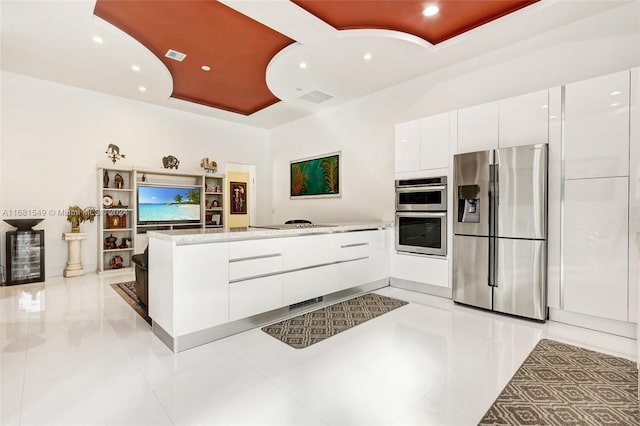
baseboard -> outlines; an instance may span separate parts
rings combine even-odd
[[[633,339],[637,339],[636,330],[636,324],[632,323],[603,318],[551,308],[549,310],[549,320],[607,333]]]
[[[448,287],[437,286],[433,285],[427,284],[391,277],[389,286],[418,292],[435,296],[447,298],[452,299],[452,289]]]

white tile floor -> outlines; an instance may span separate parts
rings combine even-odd
[[[539,324],[454,305],[451,301],[393,288],[382,289],[380,293],[412,302],[406,306],[303,350],[295,350],[257,329],[174,355],[151,332],[149,327],[108,285],[113,282],[128,280],[131,276],[88,276],[70,279],[56,278],[43,283],[0,288],[0,425],[206,425],[210,424],[337,425],[415,425],[476,424],[540,338],[550,338],[636,360],[635,341],[556,323]]]

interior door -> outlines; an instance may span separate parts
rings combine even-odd
[[[547,144],[537,144],[496,150],[495,162],[497,171],[496,176],[496,237],[512,238],[546,239],[547,183]]]
[[[489,285],[489,237],[483,237],[467,236],[453,235],[453,299],[457,302],[488,309],[492,308],[492,289]]]
[[[546,320],[546,242],[541,240],[528,240],[496,238],[496,277],[493,298],[493,310],[501,312],[541,320]]]

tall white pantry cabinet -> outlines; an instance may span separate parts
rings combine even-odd
[[[449,173],[452,155],[457,153],[538,143],[549,143],[548,290],[548,300],[552,318],[580,325],[593,325],[595,321],[600,329],[626,335],[632,334],[633,323],[637,322],[640,251],[635,242],[640,225],[640,69],[633,69],[553,88],[398,124],[396,128],[396,177],[430,175],[435,171],[425,166],[425,156],[433,152],[441,171]],[[442,137],[442,117],[447,117],[452,124],[446,138]],[[439,123],[441,130],[433,130],[422,123]],[[449,201],[449,221],[453,220],[451,195]],[[448,151],[449,155],[446,162],[441,154]],[[450,185],[449,192],[456,191]]]

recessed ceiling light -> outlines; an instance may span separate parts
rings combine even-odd
[[[618,91],[614,91],[610,93],[611,96],[615,96],[620,94],[622,92]]]
[[[306,69],[307,67],[307,63],[305,62],[301,62],[300,61],[299,66],[302,69]]]
[[[147,88],[146,90],[146,87],[142,86],[140,86],[139,85],[138,90],[142,92],[146,92]]]
[[[618,103],[613,103],[609,106],[614,107],[621,105]]]
[[[547,109],[548,107],[548,105],[544,104],[546,105],[542,105],[541,108],[543,109]]]
[[[367,61],[372,59],[372,54],[370,53],[365,53],[364,57],[362,58]]]
[[[92,38],[95,43],[102,44],[104,42],[102,38],[98,36],[95,36]]]
[[[439,7],[435,5],[429,5],[423,10],[423,14],[425,17],[429,17],[434,16],[439,13]]]
[[[206,65],[202,65],[204,66],[201,66],[201,69],[204,71],[210,71],[211,69],[211,67]]]
[[[140,71],[140,67],[137,65],[132,65],[131,68],[133,71],[138,72]]]
[[[557,116],[556,115],[552,115],[548,118],[553,119],[557,118]]]

